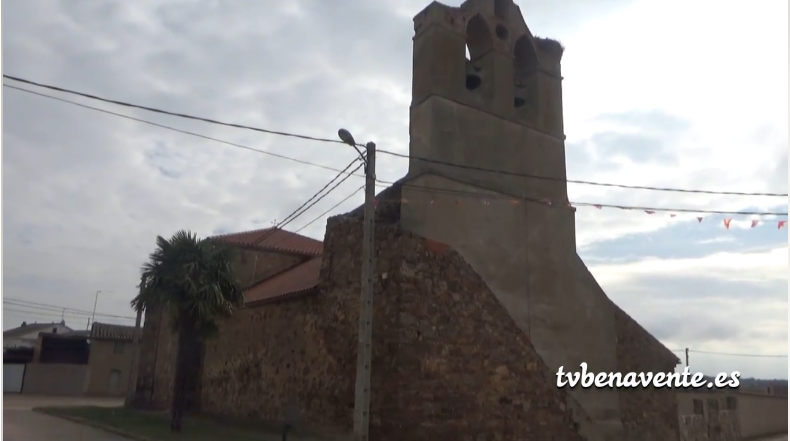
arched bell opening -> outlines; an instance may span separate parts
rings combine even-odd
[[[513,102],[515,108],[520,109],[526,107],[536,109],[538,104],[538,90],[537,75],[539,64],[537,53],[529,36],[523,34],[516,42],[514,46],[514,97]]]
[[[483,84],[483,67],[479,62],[481,57],[493,49],[493,42],[490,30],[484,19],[480,15],[476,15],[468,21],[466,29],[466,50],[467,54],[466,67],[465,85],[468,90],[476,90]]]

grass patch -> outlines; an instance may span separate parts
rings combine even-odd
[[[37,409],[48,414],[81,420],[87,423],[105,427],[136,437],[153,441],[187,440],[194,441],[215,441],[219,440],[228,441],[280,441],[282,434],[273,432],[265,433],[231,427],[207,420],[195,418],[184,418],[181,435],[170,433],[170,419],[168,414],[143,412],[121,407],[105,407],[85,406],[83,407],[52,407]],[[289,436],[289,440],[298,438]]]

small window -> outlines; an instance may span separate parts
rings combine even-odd
[[[728,396],[726,400],[726,406],[727,410],[737,410],[737,397],[733,396]]]
[[[113,350],[114,354],[123,354],[125,347],[125,343],[123,342],[115,342],[114,344],[114,348]]]
[[[704,405],[702,400],[698,399],[693,399],[693,413],[696,415],[703,415],[704,413]]]

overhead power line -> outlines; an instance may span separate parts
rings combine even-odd
[[[172,131],[216,142],[237,148],[250,151],[302,164],[337,172],[342,170],[335,168],[316,163],[295,158],[227,141],[215,138],[189,131],[130,116],[87,105],[70,100],[57,97],[9,85],[3,83],[3,87],[7,87],[16,90],[74,105],[87,109],[138,122]],[[364,177],[360,174],[355,176]]]
[[[630,185],[579,180],[542,176],[498,170],[452,163],[421,157],[414,156],[383,150],[378,150],[383,154],[460,168],[492,173],[543,180],[557,181],[585,185],[622,188],[657,191],[708,194],[748,196],[788,197],[787,193],[737,192],[731,191],[719,191],[662,187]],[[157,113],[224,126],[245,129],[263,133],[327,143],[342,144],[340,140],[298,134],[259,128],[245,125],[224,122],[208,118],[173,112],[164,110],[101,97],[94,95],[54,86],[4,74],[3,78],[39,87],[126,107],[139,109]],[[18,90],[35,93],[27,90],[4,84],[5,87],[13,87]],[[156,125],[155,123],[145,122],[149,124]],[[66,102],[70,101],[60,99]]]
[[[5,84],[3,86],[51,99],[71,104],[88,109],[135,121],[184,134],[213,141],[238,148],[328,170],[360,177],[365,176],[354,172],[349,172],[336,168],[313,162],[298,159],[284,155],[277,154],[240,144],[219,139],[157,123],[86,105],[69,100]],[[776,212],[742,211],[712,210],[703,210],[661,207],[646,207],[617,204],[608,204],[589,202],[572,202],[573,205],[613,208],[628,210],[638,210],[664,212],[675,212],[709,214],[779,216],[786,216],[788,213]],[[489,195],[478,193],[428,187],[407,184],[406,187],[414,190],[450,194],[471,197],[478,197],[486,199],[524,199],[520,196],[510,195]],[[378,180],[378,187],[387,187],[395,182],[383,180]],[[526,199],[536,202],[541,202],[536,199]]]
[[[788,354],[757,354],[735,353],[718,352],[695,350],[689,349],[690,354],[691,353],[715,355],[729,356],[740,357],[763,358],[788,358]]]
[[[344,170],[316,163],[269,152],[240,144],[227,141],[153,122],[117,113],[37,92],[4,84],[3,86],[40,96],[64,102],[88,109],[128,119],[146,124],[216,142],[238,148],[275,157],[344,174]],[[679,208],[631,206],[619,204],[607,204],[587,202],[573,202],[574,205],[588,206],[651,211],[670,212],[703,213],[707,214],[758,215],[786,216],[788,213],[774,212],[740,211],[712,210],[700,210]],[[434,188],[425,186],[407,185],[408,188],[422,191],[439,192],[478,197],[489,199],[503,199],[520,198],[519,196],[503,195],[485,195],[476,193]],[[384,187],[395,182],[379,180],[377,186]],[[359,177],[364,177],[363,175],[352,172],[347,174]]]
[[[364,189],[364,185],[355,190],[350,194],[324,212],[322,213],[312,220],[298,229],[293,232],[298,233],[302,231],[314,223],[322,218],[348,200],[352,197],[356,195],[360,190]]]
[[[35,302],[5,297],[3,299],[3,303],[13,307],[21,307],[57,313],[59,314],[64,311],[70,314],[74,314],[90,316],[94,313],[91,311],[43,303]],[[98,317],[116,318],[125,319],[134,319],[136,317],[124,316],[97,312],[94,314]]]
[[[737,357],[769,358],[788,358],[788,354],[760,354],[738,353],[719,352],[688,349],[688,353],[694,353],[712,355],[730,356]],[[682,353],[686,351],[685,349],[673,349],[672,352],[678,352]]]
[[[278,231],[303,214],[312,207],[323,199],[340,185],[353,175],[346,171],[360,160],[356,157],[351,163],[328,183],[317,192],[309,199],[295,210],[282,221],[278,223],[268,232],[263,235],[255,241],[255,245],[259,244],[275,234]],[[364,164],[359,164],[354,171],[358,170]],[[336,184],[327,190],[332,183]],[[279,241],[271,245],[273,246],[280,242]],[[339,178],[340,180],[335,183]]]

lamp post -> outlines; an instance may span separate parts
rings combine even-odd
[[[350,132],[344,129],[340,129],[337,134],[341,140],[355,149],[364,163],[366,180],[365,187],[362,257],[361,292],[356,376],[354,410],[354,441],[367,441],[369,430],[370,389],[372,356],[373,282],[374,260],[374,246],[373,242],[375,209],[374,201],[375,197],[375,161],[376,145],[372,142],[368,142],[365,146],[366,151],[363,155]]]
[[[95,321],[95,316],[97,305],[99,294],[102,292],[99,290],[97,290],[95,294],[95,298],[93,310],[91,318],[91,326]]]

